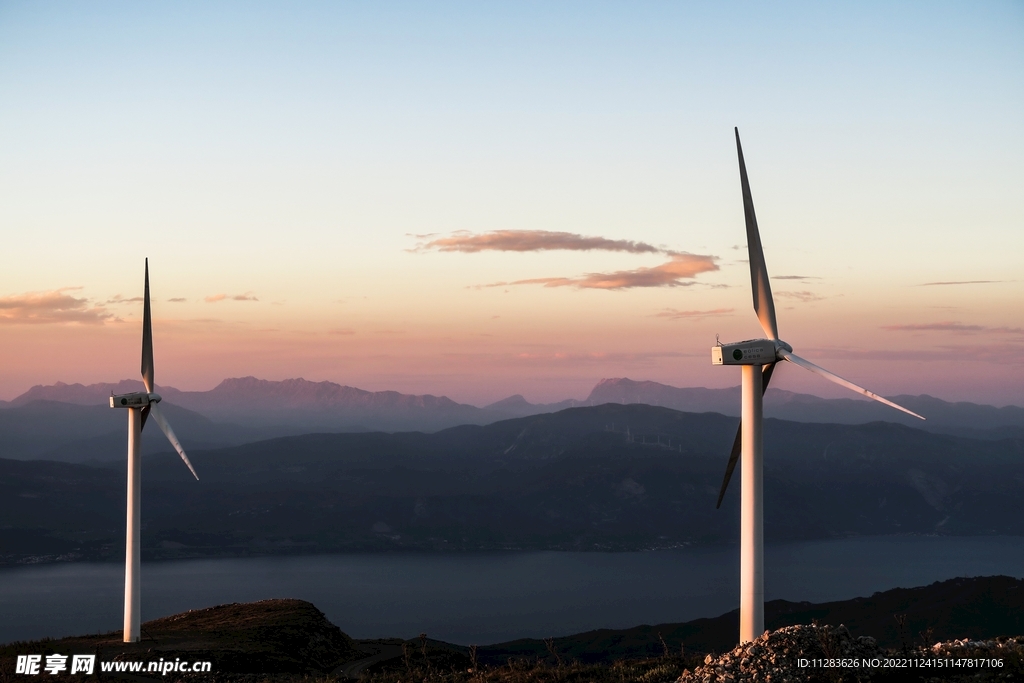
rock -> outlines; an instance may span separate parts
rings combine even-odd
[[[885,679],[886,669],[865,666],[863,661],[894,656],[918,659],[953,658],[981,658],[1000,659],[1007,663],[1024,659],[1024,636],[998,638],[993,640],[975,641],[967,639],[936,643],[929,647],[919,647],[909,651],[894,652],[882,650],[874,638],[865,636],[853,638],[845,627],[797,625],[765,633],[754,642],[745,644],[715,658],[708,655],[701,666],[683,672],[676,683],[762,683],[800,682],[812,680],[835,680],[861,682]],[[836,669],[816,669],[808,665],[800,666],[800,660],[831,659],[837,658],[858,660],[862,665]],[[996,676],[992,680],[1011,680],[1012,672],[1001,669],[993,669],[986,672],[971,670],[963,673],[968,678],[987,675]]]
[[[861,659],[879,657],[882,653],[873,638],[853,638],[845,627],[797,625],[765,633],[754,642],[742,645],[716,659],[707,656],[704,666],[685,672],[678,678],[679,683],[693,683],[697,681],[712,683],[731,681],[742,683],[806,680],[816,672],[798,663],[800,659],[856,658]],[[843,670],[850,680],[869,680],[871,673],[868,669],[861,672],[855,670]]]

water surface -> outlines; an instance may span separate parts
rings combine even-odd
[[[413,637],[422,632],[449,642],[487,644],[523,637],[561,636],[598,628],[619,628],[716,616],[738,607],[738,549],[734,546],[626,553],[560,552],[341,554],[337,555],[198,560],[142,564],[143,620],[218,604],[284,597],[304,599],[314,603],[335,624],[352,637]],[[822,602],[863,596],[891,588],[919,586],[954,577],[1002,574],[1024,578],[1024,537],[871,537],[767,546],[766,550],[766,598]],[[0,569],[0,642],[120,630],[123,594],[123,564],[75,563]]]

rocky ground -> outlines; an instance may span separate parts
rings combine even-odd
[[[809,681],[863,682],[896,681],[1011,681],[1024,679],[1024,636],[982,641],[958,640],[937,643],[931,646],[890,650],[880,648],[874,638],[863,636],[854,638],[844,626],[814,625],[799,625],[766,632],[754,642],[739,646],[717,657],[707,655],[702,665],[686,671],[677,679],[679,683],[801,683]]]
[[[766,632],[755,641],[719,655],[670,646],[659,636],[663,651],[656,656],[627,657],[599,662],[580,661],[553,639],[545,640],[546,652],[508,656],[504,661],[484,662],[478,657],[486,648],[467,648],[428,639],[425,634],[413,639],[352,640],[311,604],[300,600],[269,600],[254,603],[225,605],[183,613],[143,624],[143,641],[125,645],[118,633],[0,645],[0,681],[58,680],[109,680],[256,683],[279,681],[337,683],[359,679],[368,683],[815,683],[884,683],[908,681],[1024,681],[1024,637],[1003,637],[987,640],[951,640],[933,644],[885,648],[870,636],[854,637],[845,626],[815,624],[787,626]],[[98,670],[91,677],[40,671],[38,677],[16,672],[17,655],[94,654],[98,661],[211,661],[211,673],[104,673]]]

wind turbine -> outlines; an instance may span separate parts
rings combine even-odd
[[[716,507],[720,507],[735,466],[742,453],[741,484],[740,619],[740,642],[751,642],[764,632],[763,541],[763,460],[762,401],[776,364],[781,361],[788,361],[849,389],[921,419],[925,418],[826,370],[794,354],[791,345],[779,339],[775,311],[739,136],[738,127],[735,131],[743,199],[754,311],[768,339],[756,339],[712,347],[712,364],[717,365],[740,365],[742,372],[742,399],[741,422],[735,438]]]
[[[110,396],[110,408],[128,408],[127,489],[127,513],[123,642],[136,642],[140,640],[141,623],[140,576],[140,540],[141,468],[141,432],[147,419],[151,415],[197,480],[198,476],[176,436],[158,407],[161,397],[154,392],[154,372],[151,313],[148,268],[148,259],[146,259],[141,371],[146,391]]]

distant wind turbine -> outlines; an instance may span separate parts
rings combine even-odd
[[[110,396],[110,408],[128,408],[127,518],[123,642],[136,642],[140,640],[141,622],[140,577],[140,538],[141,468],[141,432],[149,415],[153,417],[193,475],[198,480],[196,472],[166,419],[158,408],[161,397],[154,392],[154,373],[152,327],[148,270],[148,259],[146,259],[141,371],[146,391]]]
[[[762,400],[777,362],[785,360],[856,392],[921,419],[925,418],[793,354],[791,345],[779,339],[775,311],[739,136],[738,127],[735,131],[743,198],[754,310],[767,338],[712,346],[712,363],[716,365],[742,365],[742,400],[741,423],[735,438],[717,503],[720,507],[735,466],[742,453],[741,483],[740,643],[754,641],[764,630],[763,539],[763,461]]]

